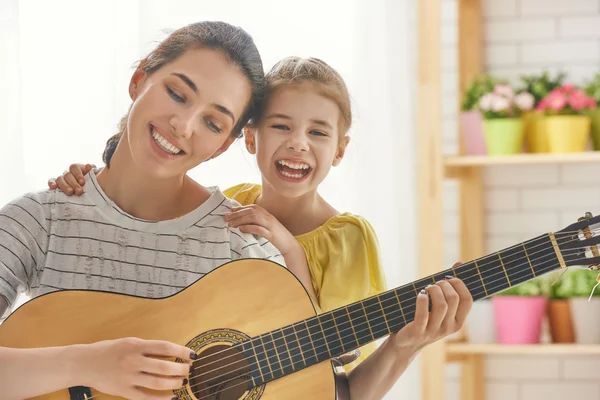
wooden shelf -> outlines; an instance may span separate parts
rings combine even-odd
[[[492,165],[535,164],[568,163],[577,163],[596,162],[600,161],[600,151],[586,151],[588,152],[556,154],[548,153],[536,153],[538,154],[526,153],[503,156],[449,156],[445,157],[445,165],[448,167],[464,167]]]
[[[513,155],[501,156],[448,156],[444,157],[444,161],[447,177],[453,177],[460,173],[462,168],[491,166],[500,165],[530,165],[553,164],[565,164],[588,163],[600,162],[600,151],[590,151],[586,152],[558,154],[545,153],[533,154],[526,153]]]
[[[561,344],[514,345],[490,344],[451,343],[450,343],[446,343],[446,354],[453,357],[471,355],[560,355],[564,354],[569,355],[600,355],[600,345]]]

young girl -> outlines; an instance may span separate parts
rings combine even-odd
[[[216,188],[202,186],[187,177],[186,172],[204,161],[218,156],[228,148],[260,106],[266,88],[261,59],[251,37],[241,29],[219,22],[203,22],[178,29],[140,62],[131,79],[129,90],[132,104],[107,152],[107,167],[98,173],[91,171],[86,178],[86,193],[76,199],[57,191],[29,193],[0,209],[0,316],[13,305],[20,291],[33,296],[64,289],[99,290],[151,298],[166,297],[178,292],[218,266],[237,258],[265,258],[294,268],[301,277],[299,266],[307,265],[301,247],[283,254],[266,240],[228,226],[222,215],[238,204],[228,199]],[[163,341],[125,338],[82,345],[32,349],[0,348],[0,386],[3,399],[22,399],[50,393],[72,386],[89,386],[107,394],[133,399],[172,399],[173,391],[187,382],[190,365],[165,360],[174,356],[189,361],[197,356],[184,346]],[[148,393],[147,389],[161,390],[162,395]]]
[[[242,184],[226,190],[225,194],[241,203],[243,207],[234,207],[225,218],[231,227],[238,227],[243,232],[258,234],[269,239],[282,253],[299,241],[307,257],[312,279],[320,308],[327,311],[384,291],[385,283],[380,264],[376,235],[368,221],[360,216],[336,210],[318,194],[318,187],[332,167],[340,164],[349,141],[347,134],[352,118],[348,92],[342,78],[322,60],[291,57],[281,61],[267,74],[268,94],[266,103],[245,130],[245,143],[249,152],[256,155],[262,178],[262,185]],[[422,347],[461,328],[472,302],[471,296],[462,282],[452,279],[427,288],[433,304],[431,315],[427,314],[427,296],[420,296],[415,321],[389,338],[376,351],[374,344],[362,348],[360,359],[348,366],[351,399],[381,399],[403,372]],[[50,187],[81,193],[83,188],[77,183],[88,169],[84,165],[76,164],[56,181],[49,181]]]

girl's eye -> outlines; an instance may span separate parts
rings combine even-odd
[[[222,129],[208,119],[205,119],[205,122],[208,128],[212,131],[216,133],[221,133],[222,131]]]
[[[272,125],[272,129],[273,128],[281,130],[289,130],[289,128],[285,125]]]
[[[311,134],[317,136],[327,136],[327,134],[321,131],[315,130],[310,131]]]
[[[184,98],[183,98],[174,92],[171,88],[168,87],[166,88],[169,95],[176,101],[180,103],[182,103],[185,101]]]

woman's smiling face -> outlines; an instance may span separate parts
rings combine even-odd
[[[155,177],[166,178],[183,174],[203,162],[225,151],[234,140],[231,131],[242,116],[251,98],[251,84],[239,67],[233,64],[219,51],[203,48],[186,50],[181,56],[149,75],[136,71],[130,89],[131,96],[134,102],[130,111],[127,129],[127,142],[131,157],[135,164]]]

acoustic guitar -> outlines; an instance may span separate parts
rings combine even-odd
[[[575,223],[555,233],[547,233],[505,249],[329,312],[319,313],[300,282],[286,269],[273,262],[257,259],[238,260],[219,267],[184,290],[168,298],[152,299],[96,291],[64,290],[40,296],[22,305],[0,325],[0,346],[19,348],[72,345],[126,337],[164,340],[188,346],[198,353],[188,385],[172,393],[180,400],[305,400],[335,400],[338,393],[333,360],[361,346],[397,331],[413,320],[417,296],[420,290],[451,274],[464,282],[476,301],[554,270],[575,266],[597,269],[599,264],[600,217],[587,214]],[[85,387],[75,387],[38,397],[45,400],[92,399],[107,400],[116,398]]]

